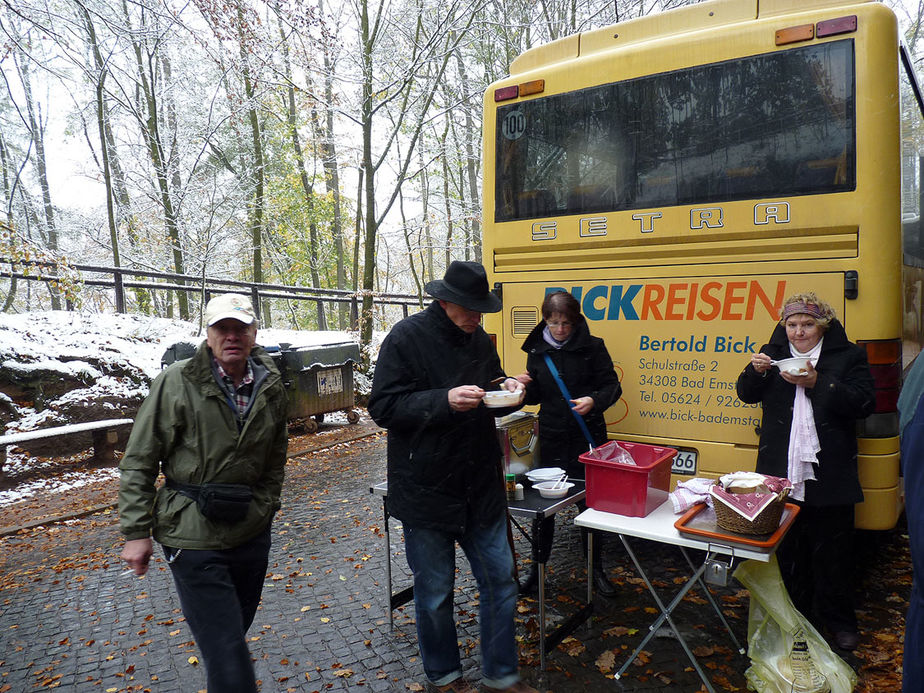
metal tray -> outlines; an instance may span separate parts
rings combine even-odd
[[[786,503],[781,518],[780,525],[776,531],[770,534],[752,535],[737,533],[718,527],[713,519],[708,519],[702,516],[702,512],[709,507],[704,503],[699,503],[690,509],[674,523],[675,528],[682,533],[703,537],[723,543],[734,543],[751,547],[764,548],[768,549],[774,547],[782,538],[788,530],[799,511],[799,506],[792,503]]]

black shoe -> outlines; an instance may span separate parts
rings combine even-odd
[[[833,638],[837,647],[842,650],[849,651],[855,650],[859,644],[859,636],[857,632],[853,630],[843,630],[834,632]]]
[[[534,565],[532,565],[526,579],[520,582],[518,587],[520,595],[532,595],[538,590],[538,568]]]
[[[593,572],[593,581],[596,591],[602,596],[610,598],[615,597],[618,593],[618,589],[609,579],[602,567],[594,567]]]

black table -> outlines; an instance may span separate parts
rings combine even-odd
[[[547,651],[555,647],[568,635],[589,618],[592,612],[592,581],[588,581],[587,601],[577,612],[566,619],[550,633],[546,633],[545,562],[538,561],[542,521],[584,499],[586,493],[584,480],[570,479],[574,485],[563,498],[555,499],[543,498],[528,482],[524,483],[524,499],[508,501],[508,510],[512,522],[531,545],[533,557],[538,567],[540,634],[539,648],[540,654],[540,669],[544,671]],[[413,585],[393,593],[391,562],[391,544],[389,523],[390,515],[387,508],[388,482],[381,482],[370,487],[370,492],[383,498],[384,525],[387,549],[386,576],[389,626],[393,629],[393,610],[409,602],[413,597]],[[518,521],[518,517],[531,521],[531,534]]]

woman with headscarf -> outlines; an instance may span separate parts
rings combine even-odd
[[[562,467],[570,477],[584,479],[584,466],[577,457],[591,448],[590,435],[594,447],[608,441],[603,413],[621,396],[621,387],[610,356],[602,339],[591,335],[577,300],[568,292],[558,291],[546,295],[541,308],[543,320],[532,330],[521,347],[527,354],[527,372],[517,377],[526,384],[525,404],[539,404],[539,454],[543,467]],[[617,592],[608,579],[602,566],[602,545],[598,538],[594,555],[594,582],[598,591],[606,596],[614,596]],[[554,533],[554,516],[545,520],[538,532],[539,536],[537,556],[549,557]],[[521,592],[529,591],[535,586],[537,578],[535,563],[528,577],[521,586]],[[570,395],[570,401],[566,399],[547,362],[549,358]],[[581,417],[586,427],[586,435],[575,415]]]
[[[864,349],[849,341],[831,306],[812,293],[800,293],[785,300],[781,318],[768,343],[750,357],[750,361],[737,380],[737,394],[744,403],[760,403],[763,408],[756,471],[767,475],[789,478],[793,485],[792,499],[800,505],[800,513],[777,553],[780,569],[793,603],[806,617],[824,627],[841,650],[855,650],[859,640],[853,597],[853,533],[855,504],[863,500],[857,465],[856,421],[874,412],[874,386]],[[781,372],[770,362],[795,357],[808,358],[804,373]]]

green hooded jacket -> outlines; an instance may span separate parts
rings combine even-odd
[[[255,347],[251,353],[255,384],[249,414],[240,432],[230,406],[212,372],[210,352],[204,341],[192,358],[171,365],[156,377],[138,413],[120,468],[119,512],[121,530],[127,541],[151,536],[162,544],[176,548],[221,550],[236,547],[264,531],[279,508],[287,446],[287,396],[279,372],[263,348]],[[232,524],[210,521],[200,513],[194,500],[156,483],[159,473],[183,484],[199,485],[206,482],[246,484],[253,488],[253,497],[245,520]]]

